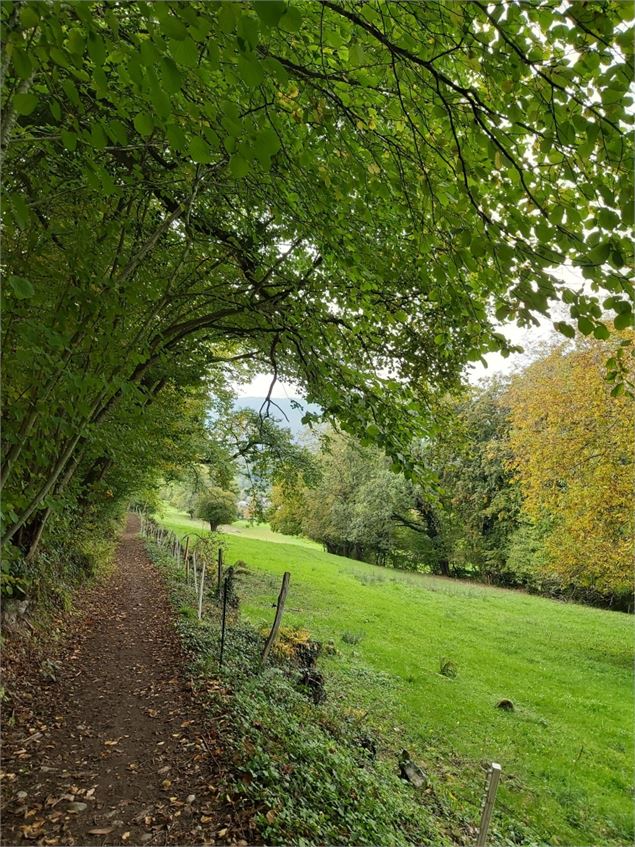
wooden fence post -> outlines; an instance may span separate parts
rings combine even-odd
[[[202,620],[202,613],[203,597],[205,580],[206,566],[206,561],[204,556],[202,560],[202,565],[200,575],[199,589],[198,602],[198,620]]]
[[[281,621],[288,589],[291,574],[288,572],[284,572],[280,593],[278,598],[276,611],[272,628],[265,644],[261,658],[261,665],[264,665],[271,649],[277,637]]]
[[[195,551],[193,554],[193,573],[194,587],[195,595],[198,591],[197,568],[197,556]]]
[[[228,592],[228,586],[233,576],[233,569],[231,566],[227,571],[223,585],[223,600],[222,607],[221,630],[220,655],[219,662],[219,666],[222,667],[223,663],[225,639],[226,619],[227,598]]]
[[[479,830],[476,843],[477,847],[485,847],[494,804],[502,770],[500,764],[493,762],[488,773],[488,778],[485,798],[484,800]]]

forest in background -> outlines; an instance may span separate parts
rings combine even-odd
[[[405,478],[397,464],[371,443],[322,426],[294,443],[291,432],[267,422],[278,441],[273,450],[287,447],[286,463],[253,466],[253,455],[234,466],[235,475],[224,493],[220,486],[231,478],[208,464],[170,484],[162,493],[173,505],[209,522],[213,529],[234,520],[239,513],[253,521],[269,520],[272,530],[289,535],[303,535],[323,544],[327,552],[384,566],[476,580],[626,610],[632,610],[632,578],[630,558],[634,537],[631,503],[635,458],[632,440],[633,410],[629,398],[614,396],[604,368],[609,348],[605,342],[587,341],[574,345],[554,344],[514,377],[493,379],[447,400],[444,423],[435,435],[412,446],[434,483],[424,486]],[[238,410],[226,418],[244,421],[246,412]],[[597,399],[592,405],[583,401],[590,395]]]

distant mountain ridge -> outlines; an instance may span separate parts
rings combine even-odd
[[[270,410],[270,417],[277,422],[281,427],[290,429],[294,438],[298,437],[303,430],[302,417],[308,412],[321,413],[320,407],[315,404],[308,403],[301,398],[273,398]],[[248,408],[259,412],[265,400],[265,397],[238,397],[234,402],[235,407],[239,409]],[[299,408],[295,407],[295,403],[301,404]]]

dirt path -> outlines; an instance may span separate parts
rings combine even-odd
[[[70,637],[46,672],[50,680],[37,679],[16,691],[15,724],[5,729],[2,768],[2,844],[130,845],[223,843],[232,837],[232,825],[220,802],[223,772],[214,758],[215,742],[194,699],[184,672],[184,659],[171,618],[165,587],[145,554],[135,518],[130,518],[118,549],[116,569],[108,579],[82,596],[73,626],[73,641]],[[29,675],[37,676],[37,668],[28,668]]]

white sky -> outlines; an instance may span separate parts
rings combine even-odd
[[[533,350],[554,336],[563,341],[553,328],[553,321],[568,318],[568,310],[566,306],[553,303],[551,318],[542,318],[540,326],[529,329],[520,328],[510,323],[498,328],[513,343],[524,347],[524,352],[504,358],[498,353],[487,354],[485,358],[488,364],[487,368],[480,363],[470,365],[467,372],[468,381],[474,384],[484,377],[506,374],[526,364]],[[250,382],[236,388],[239,397],[263,397],[267,395],[272,378],[272,374],[258,374]],[[569,288],[579,290],[589,286],[576,268],[561,267],[554,271],[554,275],[566,283]],[[275,399],[297,397],[301,395],[299,387],[289,383],[277,382],[270,396]]]

